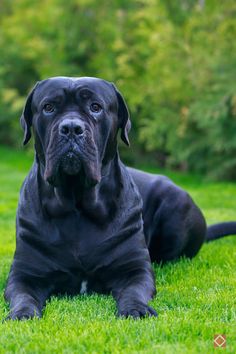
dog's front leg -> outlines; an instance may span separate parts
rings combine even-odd
[[[148,316],[157,316],[156,311],[147,304],[152,298],[155,294],[155,289],[154,280],[152,272],[143,272],[145,273],[133,274],[127,274],[124,281],[119,281],[116,283],[116,287],[112,292],[115,299],[116,299],[118,311],[118,316],[125,317],[125,318],[129,317],[138,318]]]
[[[20,320],[25,319],[29,319],[35,317],[41,317],[43,308],[45,304],[46,300],[49,296],[49,291],[45,288],[40,286],[32,279],[27,279],[27,282],[19,279],[14,279],[14,277],[10,275],[5,293],[5,298],[10,304],[10,312],[6,319],[16,319]]]

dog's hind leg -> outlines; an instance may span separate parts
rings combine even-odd
[[[199,208],[194,203],[187,193],[178,191],[174,197],[173,193],[168,199],[168,194],[154,214],[152,220],[151,225],[145,229],[149,231],[149,246],[148,244],[151,260],[160,263],[175,260],[182,256],[185,256],[191,258],[195,256],[201,247],[205,240],[206,234],[206,225],[205,220]]]

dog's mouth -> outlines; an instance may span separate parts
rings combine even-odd
[[[70,150],[62,156],[59,163],[59,169],[66,174],[71,175],[76,175],[80,173],[82,166],[82,162],[80,156],[75,152],[71,150]]]
[[[77,177],[79,182],[88,186],[95,186],[100,180],[100,171],[98,163],[97,151],[88,147],[82,146],[75,144],[71,144],[68,146],[64,146],[64,150],[62,147],[58,148],[58,153],[49,154],[46,159],[46,163],[44,177],[47,182],[56,187],[61,185],[64,181],[64,177],[68,176],[72,176]]]
[[[54,159],[48,159],[46,164],[46,168],[44,177],[47,181],[49,183],[54,186],[59,186],[63,181],[65,176],[77,176],[84,175],[83,170],[83,163],[81,154],[75,146],[71,146],[63,148],[61,152],[52,158]]]

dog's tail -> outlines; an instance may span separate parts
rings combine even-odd
[[[217,239],[221,238],[225,236],[232,235],[236,235],[236,222],[234,221],[230,222],[226,222],[214,224],[207,227],[207,234],[205,243],[206,242],[210,242]]]

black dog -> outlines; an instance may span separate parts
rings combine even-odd
[[[41,316],[43,307],[50,295],[60,293],[75,294],[95,291],[105,293],[112,293],[117,303],[118,315],[126,317],[131,316],[135,318],[156,314],[155,310],[148,306],[148,302],[155,295],[155,287],[151,261],[165,261],[177,258],[182,255],[191,257],[196,254],[206,237],[206,227],[204,218],[189,196],[166,178],[149,175],[132,169],[128,171],[120,161],[117,149],[117,133],[120,128],[122,140],[128,145],[128,132],[130,128],[129,114],[124,100],[113,84],[97,78],[74,78],[58,77],[39,82],[34,88],[28,97],[21,120],[25,132],[24,145],[30,140],[32,127],[35,139],[35,160],[31,170],[22,187],[17,214],[17,241],[14,259],[10,272],[5,293],[6,300],[10,302],[10,313],[8,318],[15,319],[30,318],[34,316]],[[226,226],[236,229],[236,222]]]

